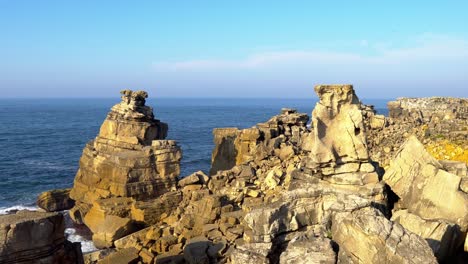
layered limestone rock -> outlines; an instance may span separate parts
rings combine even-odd
[[[177,178],[180,172],[179,164],[181,157],[181,151],[175,141],[165,140],[167,132],[167,125],[154,118],[151,108],[145,105],[146,92],[126,90],[122,92],[122,101],[113,107],[101,127],[100,132],[96,139],[87,144],[80,160],[80,167],[75,178],[74,185],[70,195],[78,204],[82,203],[90,205],[96,200],[114,197],[131,197],[140,200],[156,197],[175,188]]]
[[[37,199],[37,206],[49,212],[61,211],[70,209],[74,206],[75,202],[69,197],[70,189],[57,189],[55,190],[47,191],[40,194]]]
[[[312,150],[305,166],[312,170],[322,175],[322,179],[338,184],[353,185],[364,185],[368,183],[377,183],[379,180],[374,165],[370,163],[366,140],[366,133],[360,102],[354,91],[352,85],[317,85],[315,90],[320,99],[312,113],[313,118],[314,138]]]
[[[420,235],[429,241],[437,257],[442,260],[451,255],[462,246],[468,227],[468,194],[463,191],[462,177],[445,171],[444,166],[429,154],[419,140],[412,135],[398,152],[384,176],[386,182],[400,199],[395,207],[393,219],[408,229]]]
[[[283,159],[283,160],[294,154],[294,150],[291,145],[299,146],[302,140],[301,135],[308,130],[306,126],[309,118],[306,114],[300,113],[293,109],[284,108],[279,115],[272,118],[264,123],[259,123],[256,127],[240,130],[236,128],[219,128],[213,130],[215,147],[212,154],[212,164],[210,174],[213,175],[220,171],[232,169],[234,166],[244,164],[254,160],[259,161],[264,159],[273,154]]]
[[[19,211],[14,214],[0,216],[0,263],[51,263],[62,264],[71,263],[69,264],[83,263],[80,244],[68,242],[64,236],[64,220],[63,215],[56,213],[48,213],[28,211]]]
[[[145,106],[146,92],[125,90],[122,93],[122,102],[113,106],[102,125],[98,136],[84,148],[79,167],[70,196],[76,203],[70,214],[76,222],[86,224],[94,234],[93,239],[97,245],[101,247],[112,246],[113,241],[134,231],[136,223],[146,221],[150,222],[144,211],[152,208],[143,204],[177,188],[177,181],[180,171],[181,150],[174,140],[164,140],[167,134],[168,126],[154,118],[152,107]],[[131,207],[135,208],[135,217],[131,212]]]

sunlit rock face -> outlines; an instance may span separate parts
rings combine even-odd
[[[121,94],[122,101],[113,106],[102,125],[98,136],[85,146],[80,162],[80,166],[76,175],[73,188],[70,193],[70,197],[76,201],[76,205],[71,212],[72,219],[80,223],[92,205],[96,200],[116,197],[131,197],[137,200],[142,200],[157,197],[175,188],[180,171],[181,150],[174,140],[164,140],[167,134],[168,125],[154,118],[152,107],[144,105],[148,93],[141,91],[123,90]]]
[[[314,135],[315,139],[311,157],[313,161],[321,166],[328,166],[333,167],[349,165],[350,169],[357,166],[359,169],[359,163],[368,161],[369,157],[366,142],[364,127],[363,118],[360,108],[360,103],[355,93],[352,85],[319,85],[315,87],[315,91],[320,99],[312,113],[313,126],[315,131]]]

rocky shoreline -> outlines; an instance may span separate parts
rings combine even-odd
[[[181,149],[175,141],[166,139],[169,125],[154,118],[152,107],[146,106],[147,92],[122,90],[122,101],[113,107],[104,121],[97,137],[85,146],[72,189],[47,191],[38,197],[38,206],[47,212],[20,211],[14,214],[0,216],[1,233],[0,263],[297,263],[466,263],[468,259],[468,99],[452,98],[400,98],[388,104],[390,116],[377,115],[372,106],[361,104],[351,85],[317,85],[315,91],[320,99],[310,117],[293,109],[282,109],[279,115],[248,129],[218,128],[213,131],[215,144],[209,176],[200,171],[182,178],[180,174]],[[93,241],[99,251],[83,254],[78,243],[69,243],[64,236],[63,210],[68,210],[73,221],[90,229]]]

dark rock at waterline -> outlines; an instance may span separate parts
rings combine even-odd
[[[53,212],[67,210],[71,209],[75,205],[75,201],[70,198],[69,195],[71,189],[55,189],[57,190],[52,190],[44,192],[39,195],[37,199],[37,206],[49,212]]]
[[[66,264],[83,263],[83,259],[80,244],[67,241],[64,235],[65,223],[63,215],[58,213],[51,213],[23,210],[12,214],[0,216],[0,263],[61,263]]]

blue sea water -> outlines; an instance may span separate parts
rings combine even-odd
[[[50,189],[71,187],[78,167],[78,162],[84,145],[98,134],[99,128],[110,108],[121,100],[117,98],[112,99],[0,99],[0,210],[17,206],[33,206],[39,193]],[[168,138],[177,140],[183,149],[183,159],[181,163],[181,177],[198,170],[209,171],[213,142],[212,129],[218,127],[231,127],[246,128],[267,120],[280,112],[281,107],[295,108],[310,115],[316,101],[311,99],[164,99],[149,99],[146,103],[154,108],[155,117],[169,124],[169,133]],[[386,100],[363,100],[364,103],[375,105],[378,112],[386,114]]]

